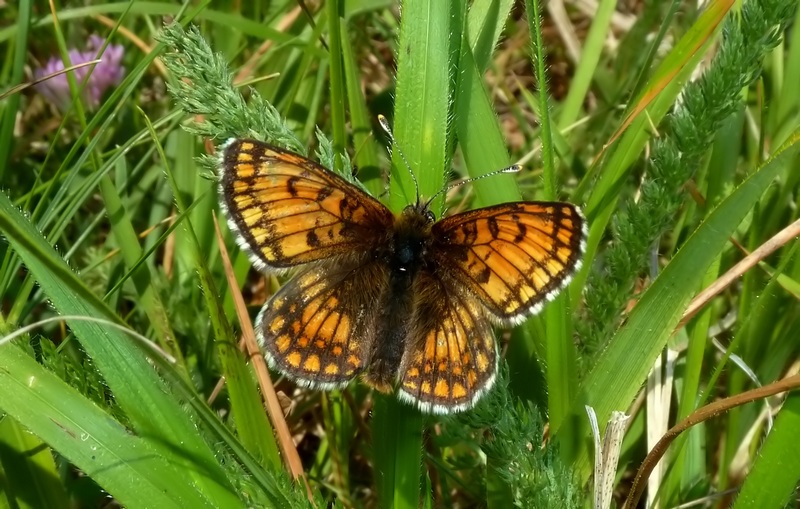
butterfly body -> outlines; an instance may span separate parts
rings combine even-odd
[[[414,307],[420,303],[414,299],[414,282],[419,271],[433,271],[428,261],[428,253],[431,243],[431,227],[435,218],[425,205],[412,205],[405,208],[399,216],[395,216],[395,220],[388,239],[376,248],[373,257],[380,264],[388,269],[388,283],[381,299],[377,304],[381,312],[377,324],[376,338],[365,375],[367,383],[384,392],[391,392],[402,363],[403,354],[406,348],[405,342],[409,332],[409,326],[413,323]]]
[[[442,413],[467,409],[492,386],[495,377],[498,355],[491,323],[513,324],[536,312],[562,288],[579,265],[585,237],[585,222],[575,206],[557,202],[521,202],[502,204],[459,214],[437,221],[425,202],[412,204],[397,215],[356,186],[302,156],[257,141],[235,139],[222,147],[220,193],[229,225],[256,267],[264,271],[298,268],[298,272],[265,304],[256,321],[256,333],[271,366],[301,384],[322,389],[341,387],[360,374],[373,387],[386,392],[397,388],[399,397],[426,411]]]

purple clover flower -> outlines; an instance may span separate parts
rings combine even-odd
[[[98,106],[105,91],[110,87],[118,84],[121,80],[125,73],[125,68],[120,64],[124,54],[124,48],[120,45],[109,44],[102,55],[98,55],[98,51],[103,47],[104,39],[94,34],[89,37],[85,52],[71,49],[67,52],[72,65],[86,62],[99,58],[103,60],[95,66],[84,91],[84,103],[90,109],[94,109]],[[51,103],[62,111],[66,110],[71,101],[71,96],[66,72],[36,84],[34,88]],[[34,78],[38,80],[53,73],[64,69],[64,62],[60,57],[55,56],[50,58],[45,67],[34,70]],[[85,66],[72,71],[79,86],[84,81],[92,66]]]

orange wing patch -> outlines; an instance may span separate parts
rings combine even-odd
[[[572,275],[580,266],[580,260],[585,247],[585,221],[576,207],[567,203],[519,202],[498,205],[455,215],[444,219],[433,226],[438,263],[474,293],[497,319],[513,322],[520,321],[526,315],[538,312],[545,301],[553,298],[570,280]]]
[[[411,331],[407,339],[407,347],[399,374],[399,397],[417,405],[423,412],[446,413],[463,410],[472,406],[478,398],[492,386],[496,374],[497,356],[493,331],[484,311],[475,299],[455,289],[445,289],[444,284],[432,275],[419,277],[413,288],[418,298]]]
[[[261,270],[285,268],[363,249],[379,242],[374,233],[391,229],[395,218],[381,203],[345,180],[315,163],[296,154],[253,140],[237,140],[230,141],[222,150],[222,178],[220,184],[220,192],[228,221],[240,245],[247,250],[254,264]]]
[[[274,295],[259,314],[256,325],[258,339],[271,365],[294,380],[305,385],[323,389],[344,385],[367,367],[369,347],[374,340],[376,311],[363,305],[385,286],[388,274],[383,267],[373,264],[360,267],[357,273],[324,263],[309,269],[295,276]]]

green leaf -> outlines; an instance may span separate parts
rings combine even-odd
[[[732,509],[744,509],[754,507],[765,509],[773,508],[777,509],[787,507],[800,481],[800,441],[797,436],[797,431],[800,427],[800,393],[794,392],[784,402],[772,429],[755,457],[752,468],[743,485]]]
[[[398,64],[394,122],[394,136],[397,144],[393,150],[393,166],[389,202],[392,209],[398,211],[417,200],[414,182],[401,152],[417,177],[420,195],[431,196],[442,188],[444,172],[449,164],[449,122],[452,93],[450,70],[454,68],[454,58],[451,21],[459,27],[463,21],[461,15],[455,21],[451,20],[454,7],[449,0],[407,0],[403,4],[397,60]],[[373,437],[381,437],[375,441],[374,465],[379,493],[379,506],[389,508],[417,508],[420,498],[420,489],[422,441],[422,419],[418,411],[393,399],[377,398],[373,423]],[[456,36],[456,43],[460,44],[460,36]],[[433,204],[432,209],[437,211],[437,204]]]
[[[713,210],[644,293],[608,347],[600,356],[583,384],[577,401],[573,402],[570,422],[578,424],[583,431],[574,436],[583,436],[589,425],[583,418],[584,405],[590,405],[595,409],[600,423],[605,423],[613,410],[626,410],[644,382],[656,357],[662,350],[681,318],[684,309],[697,290],[697,284],[726,245],[730,236],[761,197],[789,158],[797,151],[800,135],[799,130],[761,167],[757,170]],[[590,472],[589,451],[584,447],[579,449],[575,466],[586,475]],[[554,429],[564,449],[570,450],[577,440],[562,428]]]
[[[59,472],[49,447],[36,436],[22,426],[8,413],[0,422],[0,459],[8,484],[8,497],[13,497],[20,506],[24,507],[23,502],[30,507],[45,507],[55,509],[68,509],[68,496],[61,482]],[[23,399],[28,400],[25,391],[14,391]],[[0,348],[0,360],[4,353]],[[0,378],[2,378],[2,368],[0,368]],[[4,393],[0,385],[0,392]]]
[[[69,326],[104,377],[120,406],[127,414],[139,435],[148,437],[158,444],[159,451],[171,463],[183,466],[184,482],[173,487],[176,491],[199,490],[210,505],[218,507],[229,503],[237,504],[238,500],[208,445],[198,436],[194,422],[151,366],[141,348],[134,345],[128,337],[115,329],[84,321],[69,321]],[[114,322],[121,323],[114,313],[80,281],[22,213],[14,207],[6,195],[0,193],[0,230],[34,276],[57,310],[63,314],[107,318]],[[16,416],[21,423],[27,426],[25,416]],[[191,466],[186,463],[186,458],[192,458]]]
[[[215,502],[225,502],[229,508],[241,505],[233,495],[211,499],[190,481],[197,471],[192,457],[169,452],[165,456],[163,447],[158,446],[159,437],[142,438],[132,435],[120,424],[90,401],[41,366],[14,344],[6,344],[0,348],[0,407],[78,467],[124,505],[134,507],[221,507]],[[58,507],[50,504],[43,504],[38,507]]]

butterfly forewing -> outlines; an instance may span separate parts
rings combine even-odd
[[[259,269],[280,269],[362,250],[376,244],[376,236],[392,226],[394,217],[381,203],[345,180],[308,159],[258,141],[235,139],[222,148],[222,162],[221,195],[229,224],[237,235],[237,240],[248,252]]]
[[[502,321],[517,322],[527,315],[538,312],[546,299],[552,299],[569,281],[572,275],[579,267],[584,245],[584,220],[577,208],[571,204],[556,202],[518,202],[498,205],[458,214],[441,220],[433,226],[434,248],[433,254],[441,267],[474,293],[494,317]]]

